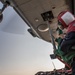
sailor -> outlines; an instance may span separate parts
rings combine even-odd
[[[68,58],[68,60],[71,64],[72,70],[72,74],[75,75],[75,49],[73,49],[73,46],[75,46],[75,18],[73,14],[71,12],[67,11],[63,11],[60,13],[59,14],[57,18],[58,20],[58,25],[59,25],[61,29],[67,29],[66,35],[64,39],[63,40],[60,45],[60,49],[64,54],[61,56],[67,56]]]

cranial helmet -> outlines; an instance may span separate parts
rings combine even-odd
[[[64,28],[68,27],[68,26],[71,22],[75,20],[75,18],[73,14],[71,12],[67,11],[63,11],[60,13],[59,14],[57,18],[58,19],[58,23],[60,23]]]

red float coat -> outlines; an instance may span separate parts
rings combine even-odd
[[[75,20],[73,21],[69,24],[67,29],[67,33],[74,31],[75,31]]]

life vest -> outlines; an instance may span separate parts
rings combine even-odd
[[[60,23],[61,21],[62,26],[65,28],[67,28],[70,24],[70,23],[74,21],[75,19],[74,15],[70,12],[68,11],[63,11],[60,13],[59,14],[57,18]]]

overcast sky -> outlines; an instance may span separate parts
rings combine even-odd
[[[27,29],[29,28],[26,24],[18,15],[13,9],[14,8],[8,7],[3,13],[4,17],[2,22],[0,24],[0,75],[34,75],[36,72],[41,71],[50,71],[54,69],[52,62],[49,55],[52,53],[53,53],[53,48],[51,44],[36,37],[37,38],[32,37],[28,32]],[[58,61],[56,60],[53,61],[54,63],[56,68],[58,69],[62,67],[64,67],[64,65]],[[0,7],[1,9],[2,5],[0,2]],[[60,63],[59,64],[59,65],[56,64]]]

